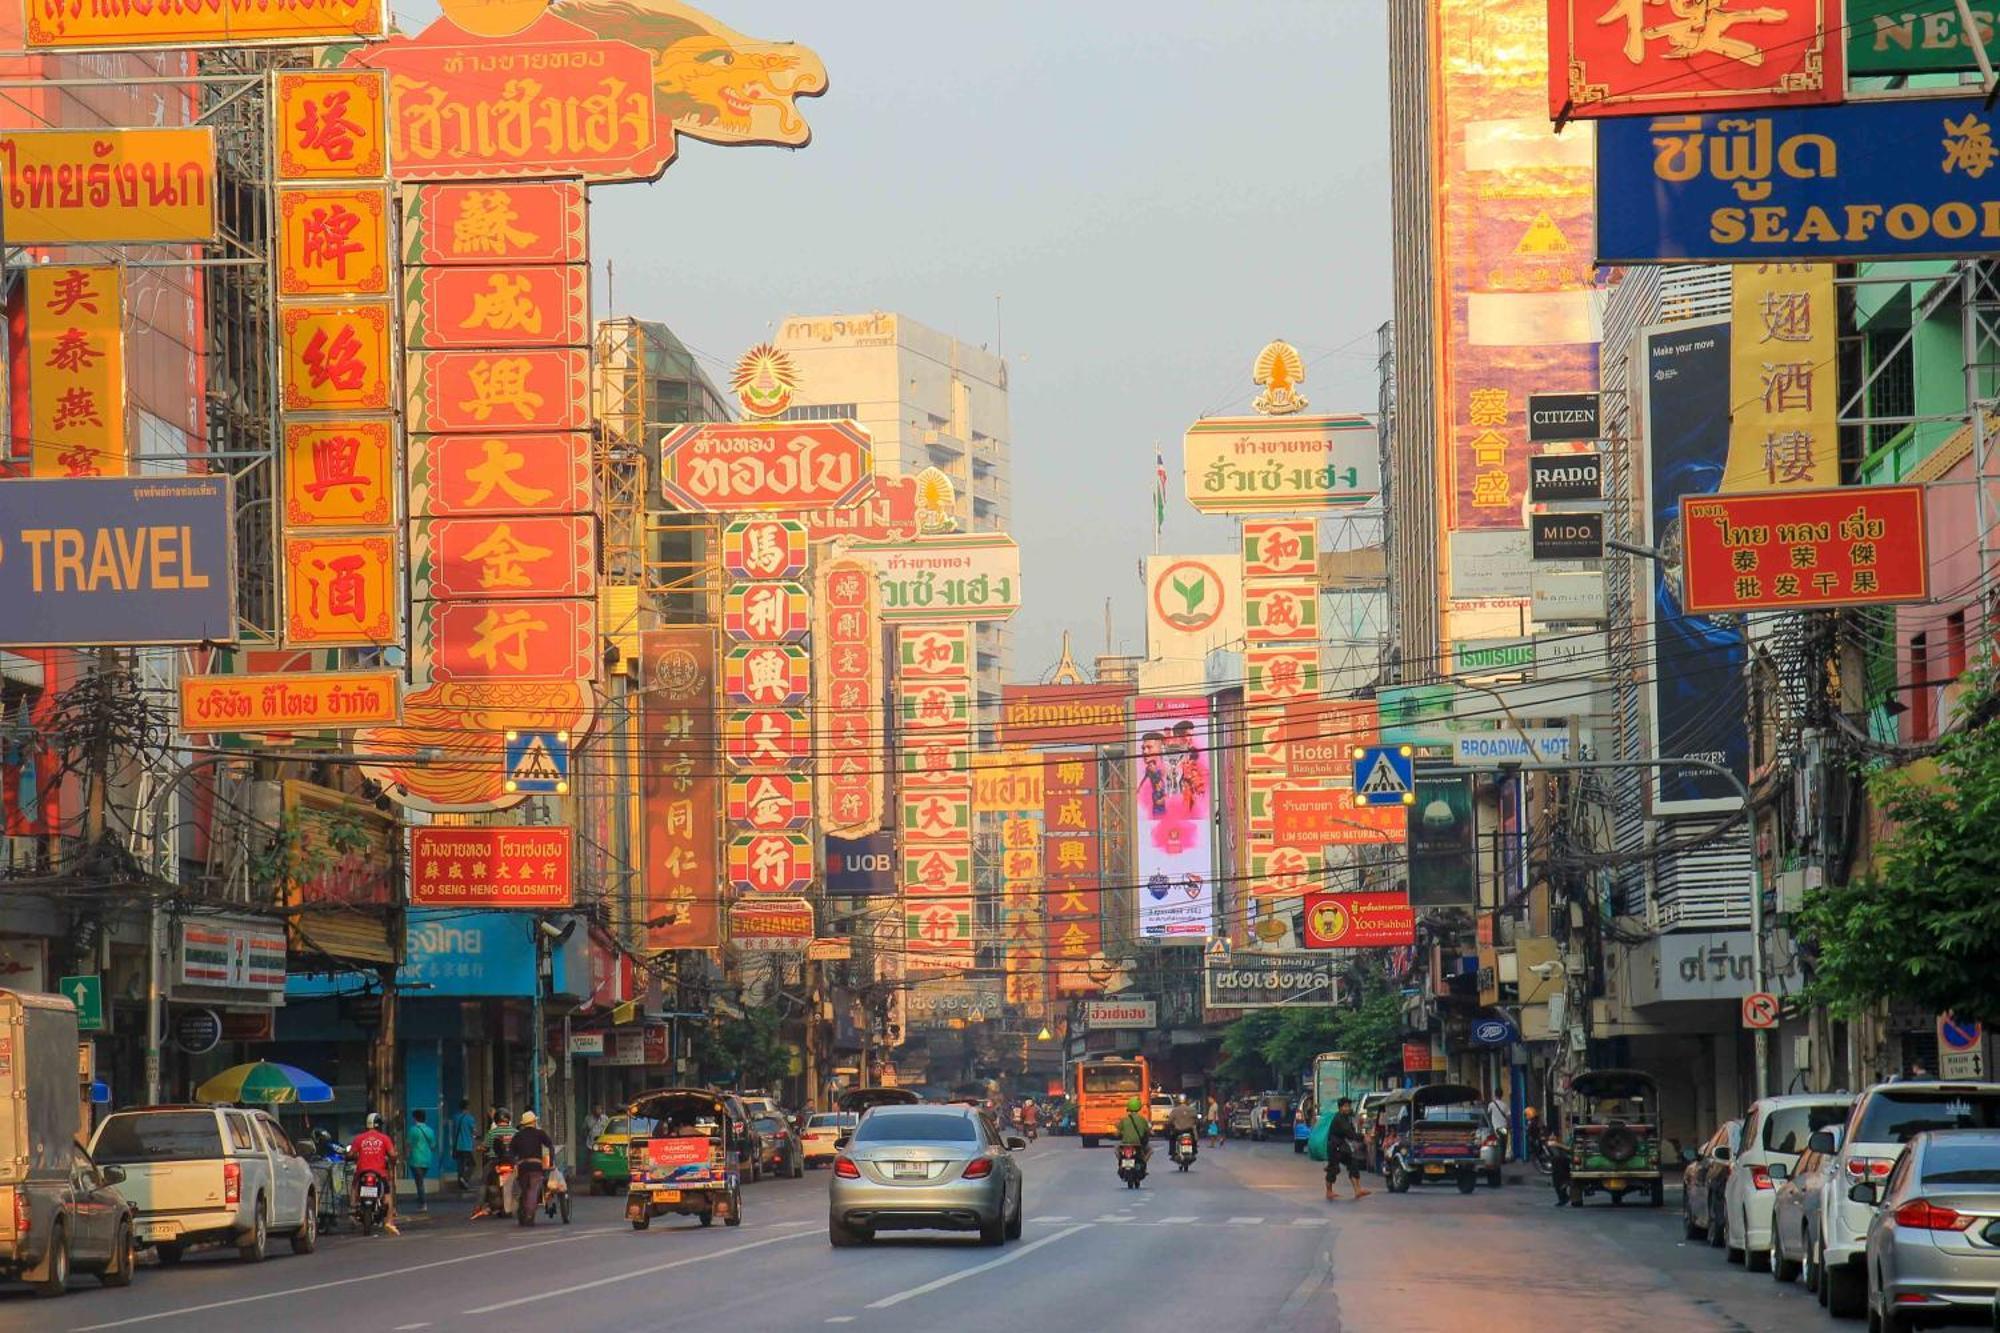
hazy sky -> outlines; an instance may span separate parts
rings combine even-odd
[[[1198,415],[1248,411],[1250,360],[1267,339],[1283,336],[1303,350],[1314,410],[1374,410],[1376,328],[1390,313],[1384,3],[1375,0],[715,0],[709,11],[751,36],[798,40],[823,56],[831,84],[826,96],[801,102],[815,135],[806,149],[720,148],[688,140],[660,183],[594,191],[593,257],[616,262],[615,313],[663,320],[708,359],[712,377],[788,312],[893,310],[977,344],[995,338],[995,294],[1002,295],[1014,447],[1012,532],[1023,548],[1025,607],[1015,620],[1015,675],[1032,680],[1054,662],[1061,630],[1075,631],[1081,659],[1102,650],[1105,597],[1112,598],[1116,650],[1143,651],[1143,596],[1137,561],[1151,549],[1154,448],[1164,447],[1170,480],[1166,551],[1227,550],[1234,525],[1197,517],[1180,498],[1180,434]],[[398,4],[407,23],[429,6]]]

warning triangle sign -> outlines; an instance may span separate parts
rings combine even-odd
[[[518,780],[535,781],[559,781],[564,775],[541,736],[535,736],[514,768],[513,776]]]
[[[1568,240],[1546,211],[1538,213],[1515,247],[1516,254],[1552,254],[1567,253],[1571,248]]]
[[[1409,789],[1388,754],[1378,754],[1373,767],[1366,775],[1359,790],[1364,796],[1375,795],[1388,795],[1401,796]]]

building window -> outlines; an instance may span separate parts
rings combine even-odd
[[[1914,340],[1905,341],[1907,328],[1874,328],[1867,333],[1867,369],[1876,375],[1869,389],[1866,411],[1870,417],[1907,417],[1915,414],[1914,368]],[[1868,426],[1868,448],[1871,453],[1887,445],[1911,427],[1899,421]]]
[[[1950,614],[1947,618],[1945,629],[1946,637],[1946,678],[1955,681],[1964,674],[1967,668],[1966,621],[1966,612],[1962,609]]]
[[[785,421],[828,421],[852,419],[858,417],[858,403],[843,403],[795,406],[786,410],[778,419]]]
[[[1936,721],[1929,671],[1927,635],[1920,634],[1910,637],[1910,676],[1909,681],[1911,740],[1917,742],[1932,740],[1936,734]]]

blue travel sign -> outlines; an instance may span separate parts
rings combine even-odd
[[[1597,123],[1597,257],[1601,263],[1819,261],[1932,257],[2000,252],[2000,144],[1994,137],[1995,116],[1975,97],[1851,103],[1838,106],[1667,117],[1610,118]]]

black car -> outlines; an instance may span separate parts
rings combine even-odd
[[[774,1116],[760,1116],[753,1119],[751,1128],[758,1138],[759,1164],[764,1172],[783,1178],[800,1178],[804,1172],[803,1148],[799,1135],[786,1120]]]

